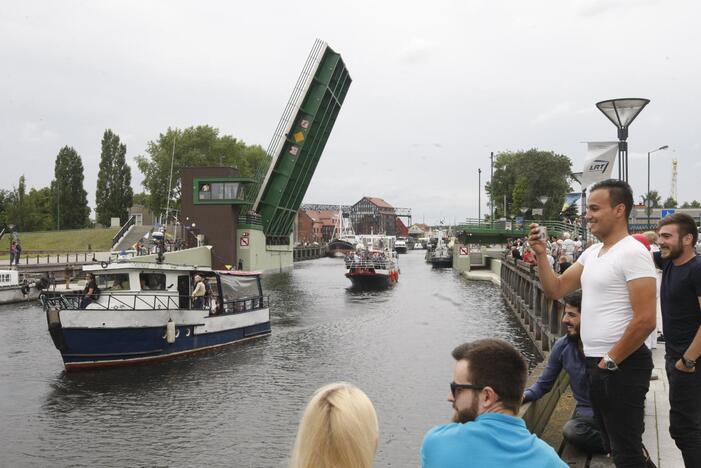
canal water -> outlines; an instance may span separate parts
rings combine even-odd
[[[452,373],[451,349],[462,342],[485,337],[500,337],[513,343],[534,365],[537,352],[502,300],[499,289],[487,282],[469,282],[450,270],[433,270],[424,261],[424,251],[412,251],[400,257],[401,276],[398,285],[386,291],[360,292],[350,290],[342,259],[322,259],[296,263],[293,272],[266,277],[265,286],[272,299],[273,336],[219,350],[159,364],[67,374],[47,332],[45,318],[38,304],[0,306],[0,466],[143,466],[284,467],[287,461],[302,410],[315,389],[328,382],[343,380],[353,382],[365,391],[374,403],[380,420],[380,440],[376,467],[418,467],[422,437],[431,426],[448,421],[452,411],[447,399]]]

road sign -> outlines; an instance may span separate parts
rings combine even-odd
[[[249,237],[247,236],[242,235],[240,238],[240,247],[245,248],[249,247]]]
[[[661,212],[661,218],[663,218],[669,215],[674,214],[676,210],[674,209],[662,209]]]
[[[464,256],[469,256],[469,248],[466,246],[460,246],[459,249],[459,256],[463,257]]]

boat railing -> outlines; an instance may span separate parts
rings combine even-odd
[[[370,268],[389,269],[394,267],[396,265],[392,259],[380,258],[375,259],[371,259],[351,260],[346,262],[346,269],[355,268]]]
[[[121,293],[101,293],[99,298],[89,303],[90,309],[119,310],[148,310],[181,309],[181,301],[187,303],[189,309],[195,309],[193,300],[191,296],[182,296],[166,294],[148,294],[123,292]],[[269,296],[264,295],[220,301],[218,297],[205,298],[205,305],[202,309],[209,309],[211,315],[240,313],[269,307]],[[45,309],[74,310],[79,310],[84,295],[78,291],[74,293],[54,294],[41,294],[40,299]]]

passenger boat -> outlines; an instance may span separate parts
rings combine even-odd
[[[361,235],[355,252],[346,258],[346,267],[347,271],[345,275],[352,283],[354,288],[385,288],[398,281],[399,273],[398,261],[394,247],[395,238],[391,236],[373,235]]]
[[[407,253],[407,248],[408,250],[406,239],[402,238],[397,238],[395,242],[395,251],[399,254],[403,254]]]
[[[443,268],[452,267],[453,263],[453,255],[452,246],[447,242],[447,238],[443,237],[442,233],[439,233],[435,248],[430,253],[430,262],[433,268]]]
[[[60,351],[66,370],[141,363],[161,360],[269,335],[271,331],[269,300],[263,293],[259,273],[236,271],[214,271],[210,269],[160,263],[104,263],[84,266],[82,271],[93,273],[100,293],[93,301],[81,308],[82,293],[70,291],[47,291],[41,294],[40,299],[47,316],[49,332],[56,347]],[[203,307],[196,308],[191,297],[196,274],[208,280],[211,290]]]
[[[34,300],[38,299],[41,289],[47,286],[48,282],[43,279],[34,281],[26,278],[20,279],[19,271],[15,270],[0,270],[0,304],[6,304]]]
[[[351,223],[343,218],[342,212],[339,208],[338,223],[332,235],[332,239],[327,246],[327,255],[331,257],[343,257],[354,251],[358,242],[358,238],[353,230]]]

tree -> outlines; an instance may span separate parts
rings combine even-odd
[[[26,182],[23,174],[19,179],[18,186],[13,189],[7,200],[7,207],[6,214],[8,223],[13,224],[21,231],[27,231],[27,226],[26,221],[27,216],[26,195]]]
[[[126,222],[128,217],[128,210],[132,204],[133,190],[131,186],[131,171],[126,162],[126,146],[120,142],[120,137],[107,128],[103,135],[101,146],[101,156],[98,175],[96,195],[96,221],[104,226],[109,226],[112,217],[119,217],[122,224]]]
[[[648,205],[648,200],[650,200],[651,204],[650,208],[661,208],[661,197],[659,193],[655,190],[651,190],[648,194],[642,195],[641,194],[642,204],[647,207]]]
[[[133,195],[133,205],[150,206],[150,195],[144,192],[140,192]]]
[[[677,203],[675,199],[670,196],[665,201],[663,205],[663,208],[675,208],[677,207]]]
[[[72,147],[64,146],[58,153],[55,164],[55,177],[51,184],[52,202],[52,210],[56,215],[56,221],[57,229],[74,229],[86,227],[89,223],[89,218],[90,209],[87,203],[87,194],[84,188],[84,170],[80,156]]]
[[[550,151],[540,151],[536,149],[525,151],[499,153],[494,160],[494,179],[486,184],[485,189],[495,202],[495,218],[505,217],[520,216],[520,207],[537,208],[544,207],[543,218],[559,218],[565,194],[572,190],[568,181],[571,174],[571,161],[567,156],[556,154]],[[549,201],[543,206],[537,197],[545,195],[550,196]],[[507,213],[504,213],[503,201],[505,196],[507,203]]]
[[[171,201],[171,207],[179,208],[181,192],[180,181],[182,167],[237,166],[242,176],[253,177],[259,167],[269,165],[269,158],[261,147],[257,145],[248,146],[243,142],[229,135],[219,136],[219,130],[208,126],[197,126],[182,130],[169,128],[165,134],[160,134],[158,140],[147,142],[146,155],[141,155],[136,158],[139,169],[144,175],[143,184],[150,196],[148,208],[156,215],[165,211],[169,196]],[[169,192],[169,182],[174,143],[175,144],[172,180],[172,188]]]
[[[53,204],[53,195],[50,187],[44,187],[40,189],[31,188],[28,194],[26,203],[27,211],[25,231],[46,231],[55,228],[55,216],[52,208]]]

